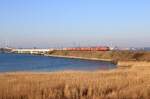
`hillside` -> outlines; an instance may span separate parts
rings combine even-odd
[[[56,51],[52,51],[47,54],[51,55],[55,55],[68,56],[80,57],[87,58],[91,58],[106,59],[110,59],[120,61],[150,61],[150,51],[60,51],[54,50]]]

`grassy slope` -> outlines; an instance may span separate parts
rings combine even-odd
[[[150,61],[150,52],[134,51],[105,51],[107,52],[99,51],[53,51],[48,53],[51,55],[55,55],[70,56],[74,56],[88,58],[92,58],[107,59],[120,60],[121,62],[121,60],[125,61],[129,60],[144,61]]]

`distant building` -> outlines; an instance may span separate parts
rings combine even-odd
[[[12,49],[12,52],[17,53],[23,53],[36,54],[42,54],[46,53],[50,51],[53,51],[53,49]]]

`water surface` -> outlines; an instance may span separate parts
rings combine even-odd
[[[109,62],[99,61],[88,60],[74,59],[62,58],[54,57],[38,56],[26,54],[5,54],[0,53],[0,72],[7,72],[24,71],[41,71],[39,72],[48,71],[56,71],[73,70],[77,70],[81,71],[85,70],[88,71],[92,71],[104,69],[111,69],[116,67],[115,65]]]

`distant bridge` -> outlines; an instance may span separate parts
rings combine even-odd
[[[53,51],[53,49],[12,49],[12,52],[17,53],[21,53],[34,54],[44,54],[50,51]]]

